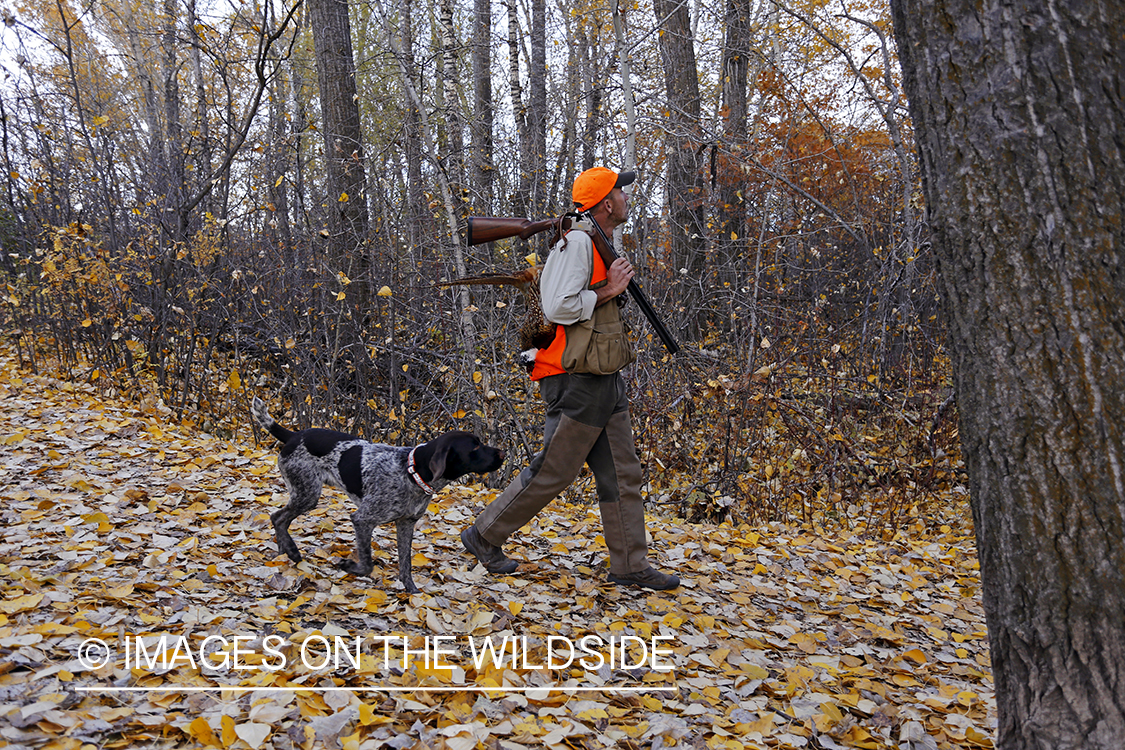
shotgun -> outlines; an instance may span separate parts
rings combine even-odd
[[[534,221],[522,218],[507,218],[470,216],[468,220],[466,236],[468,245],[472,246],[517,236],[527,241],[531,236],[555,227],[559,238],[571,227],[571,216]]]
[[[607,269],[618,256],[614,249],[612,242],[599,225],[587,212],[534,221],[523,218],[469,217],[466,235],[469,246],[517,236],[525,240],[536,234],[554,228],[558,241],[571,227],[576,219],[581,220],[583,230],[588,222],[594,229],[593,242]],[[634,277],[629,282],[627,290],[651,325],[669,353],[675,355],[680,347],[657,314]]]

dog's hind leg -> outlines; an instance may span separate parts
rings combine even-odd
[[[270,515],[279,552],[285,554],[294,562],[300,562],[303,558],[289,533],[289,526],[299,516],[315,508],[321,495],[322,485],[319,479],[309,478],[305,480],[295,479],[283,473],[283,478],[289,490],[290,497],[289,504]]]

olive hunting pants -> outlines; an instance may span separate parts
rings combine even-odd
[[[639,572],[649,567],[643,505],[640,489],[642,473],[635,447],[624,383],[620,374],[602,376],[562,374],[540,380],[540,392],[547,406],[543,448],[532,461],[476,519],[475,526],[485,541],[500,547],[510,535],[523,526],[573,482],[584,464],[589,466],[595,478],[604,534],[610,557],[610,573],[619,575]]]

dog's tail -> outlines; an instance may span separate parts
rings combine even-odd
[[[252,403],[251,411],[256,421],[280,442],[287,443],[294,433],[278,424],[269,413],[266,406],[261,399],[255,396]]]

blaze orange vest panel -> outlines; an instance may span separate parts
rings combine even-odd
[[[530,376],[531,380],[536,381],[552,375],[565,374],[566,370],[561,365],[561,358],[566,346],[566,327],[562,325],[557,325],[555,337],[549,347],[538,350],[534,366]],[[599,253],[595,252],[591,249],[593,263],[591,279],[586,288],[591,288],[596,285],[607,280],[607,272],[606,267]]]

